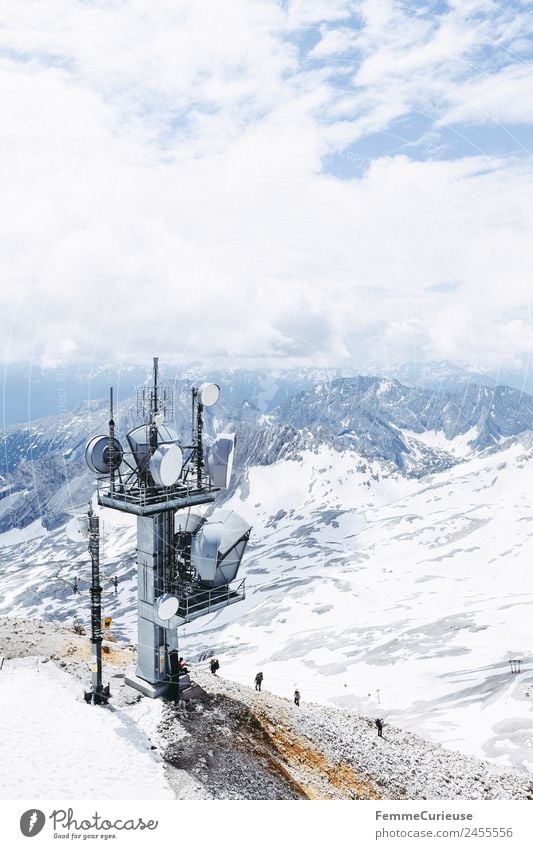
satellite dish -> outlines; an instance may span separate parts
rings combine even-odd
[[[153,416],[153,421],[156,427],[158,427],[163,423],[165,416],[164,412],[160,412]]]
[[[230,433],[224,433],[217,436],[215,440],[209,448],[206,457],[206,464],[209,476],[214,486],[223,489],[227,489],[229,485],[231,477],[236,441],[236,434]]]
[[[151,457],[149,463],[149,469],[155,484],[160,487],[169,487],[174,485],[179,479],[183,465],[183,455],[180,447],[175,444],[164,444],[159,446]]]
[[[95,436],[87,443],[85,451],[85,457],[87,464],[92,471],[97,474],[103,474],[118,470],[122,462],[123,456],[123,450],[120,442],[116,439],[113,440],[113,464],[111,468],[110,463],[110,436]]]
[[[243,518],[233,511],[224,511],[220,510],[213,513],[192,537],[191,544],[191,562],[202,584],[210,588],[219,587],[229,584],[236,578],[251,530],[250,526]]]
[[[203,383],[198,390],[198,394],[199,402],[205,407],[210,407],[216,403],[220,394],[220,387],[214,383]]]
[[[195,513],[191,513],[189,509],[181,511],[177,511],[175,515],[175,533],[185,533],[192,534],[196,532],[204,522],[204,518],[202,515]]]
[[[144,471],[151,455],[151,451],[149,433],[149,427],[146,425],[141,425],[129,432],[126,437],[134,457],[139,470]],[[168,444],[178,444],[179,438],[176,431],[164,425],[157,426],[157,443],[158,447]]]
[[[177,613],[179,606],[179,601],[177,597],[168,593],[161,596],[156,602],[156,609],[158,617],[163,620],[169,620]]]
[[[89,535],[89,521],[87,516],[80,516],[78,517],[73,517],[67,524],[65,530],[67,538],[71,541],[77,543],[85,541]]]

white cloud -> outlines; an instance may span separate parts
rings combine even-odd
[[[485,2],[455,2],[442,14],[427,14],[427,9],[393,0],[363,0],[357,8],[364,24],[359,30],[348,29],[342,24],[322,29],[322,40],[313,48],[313,56],[328,58],[333,72],[352,70],[352,90],[335,98],[330,115],[342,113],[345,119],[352,115],[354,141],[363,133],[386,129],[391,120],[414,112],[431,118],[436,125],[458,121],[531,121],[531,75],[523,43],[531,33],[530,15],[522,9],[516,9],[512,3],[499,5]]]
[[[402,32],[402,6],[391,2],[359,4],[367,26],[353,34],[359,52],[376,46],[375,58],[360,65],[359,89],[336,87],[333,77],[343,33],[354,3],[292,5],[287,13],[275,2],[86,3],[63,0],[36,0],[21,4],[1,3],[5,26],[0,32],[0,96],[4,105],[0,142],[0,174],[5,188],[0,226],[0,271],[5,309],[0,314],[0,330],[5,358],[121,356],[140,361],[155,352],[168,359],[289,357],[322,361],[396,359],[413,354],[464,359],[495,365],[530,352],[529,273],[533,258],[529,213],[523,202],[533,183],[530,162],[483,157],[445,162],[414,162],[403,156],[376,158],[362,178],[341,180],[320,172],[323,154],[381,128],[431,92],[443,92],[442,114],[465,107],[467,87],[476,85],[497,103],[498,84],[454,78],[458,65],[442,70],[449,50],[458,63],[473,42],[471,32],[456,41],[457,21],[468,12],[457,7],[439,27],[417,18]],[[310,66],[286,38],[288,21],[291,38],[299,26],[325,27],[322,56],[333,56],[332,64]],[[487,41],[487,22],[476,41]],[[493,75],[505,87],[506,73]],[[450,279],[462,285],[442,288]]]
[[[440,119],[439,124],[451,124],[468,122],[481,123],[491,122],[504,124],[529,123],[533,114],[533,62],[525,62],[518,64],[513,64],[501,70],[497,75],[463,84],[454,97],[455,102],[451,109]]]
[[[357,47],[358,39],[357,33],[349,29],[322,29],[321,38],[313,48],[309,54],[314,58],[321,58],[341,55]]]

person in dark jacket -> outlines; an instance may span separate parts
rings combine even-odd
[[[295,689],[294,696],[294,702],[296,706],[300,706],[300,691],[297,689]]]
[[[375,725],[376,723],[378,737],[383,737],[383,731],[384,723],[382,719],[378,718],[375,721]]]
[[[261,687],[263,679],[263,674],[262,672],[258,672],[255,677],[255,687],[256,691],[261,691]]]
[[[215,658],[211,658],[210,663],[210,670],[212,674],[216,674],[220,666],[218,659]]]

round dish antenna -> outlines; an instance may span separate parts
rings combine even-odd
[[[156,603],[156,611],[159,618],[163,620],[168,620],[175,615],[179,607],[179,601],[176,596],[167,593],[161,596]]]
[[[85,457],[87,464],[92,471],[97,474],[102,474],[117,471],[122,462],[123,456],[123,450],[120,442],[116,439],[111,440],[109,436],[95,436],[87,443],[85,451]],[[109,450],[112,444],[113,450]],[[112,455],[112,465],[111,462],[111,453]]]
[[[89,521],[87,516],[81,516],[77,517],[73,517],[67,524],[65,530],[67,538],[71,541],[77,543],[82,542],[87,540],[89,535]]]
[[[149,463],[149,469],[155,484],[161,487],[169,487],[174,485],[179,479],[183,465],[183,455],[180,447],[176,444],[161,444],[155,451],[151,457]]]
[[[223,433],[218,435],[206,453],[206,464],[209,475],[215,487],[223,489],[227,489],[230,483],[236,444],[236,434],[230,433]]]
[[[220,394],[220,387],[214,383],[203,383],[198,390],[198,401],[205,407],[210,407],[216,403]]]

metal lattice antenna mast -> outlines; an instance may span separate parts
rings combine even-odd
[[[197,405],[196,426],[196,438],[197,446],[196,463],[197,485],[200,489],[202,485],[202,477],[204,465],[203,454],[203,405],[199,401]]]
[[[153,366],[154,384],[153,395],[152,414],[155,415],[158,413],[158,363],[158,357],[153,357]]]
[[[163,418],[172,418],[174,414],[174,391],[173,387],[160,383],[159,378],[159,368],[158,357],[153,358],[152,384],[149,386],[142,386],[137,389],[137,411],[143,418],[148,426],[152,424],[155,416],[163,414]]]
[[[88,545],[91,558],[91,631],[92,653],[91,678],[91,691],[85,694],[86,701],[90,701],[94,704],[106,704],[110,696],[109,685],[104,689],[102,682],[102,642],[101,611],[101,600],[102,588],[100,584],[99,553],[100,544],[99,521],[98,515],[94,511],[90,502],[88,511],[89,527],[89,541]]]
[[[150,406],[149,442],[152,454],[153,454],[157,447],[157,424],[155,418],[158,412],[158,357],[153,357],[153,389],[151,393]]]
[[[114,488],[114,480],[115,472],[114,465],[115,453],[115,424],[113,416],[113,387],[110,387],[110,408],[109,431],[109,443],[108,447],[109,455],[110,485],[110,495],[113,496]]]
[[[191,436],[193,445],[195,441],[196,427],[196,402],[198,391],[194,386],[191,391],[192,397],[191,422]]]

